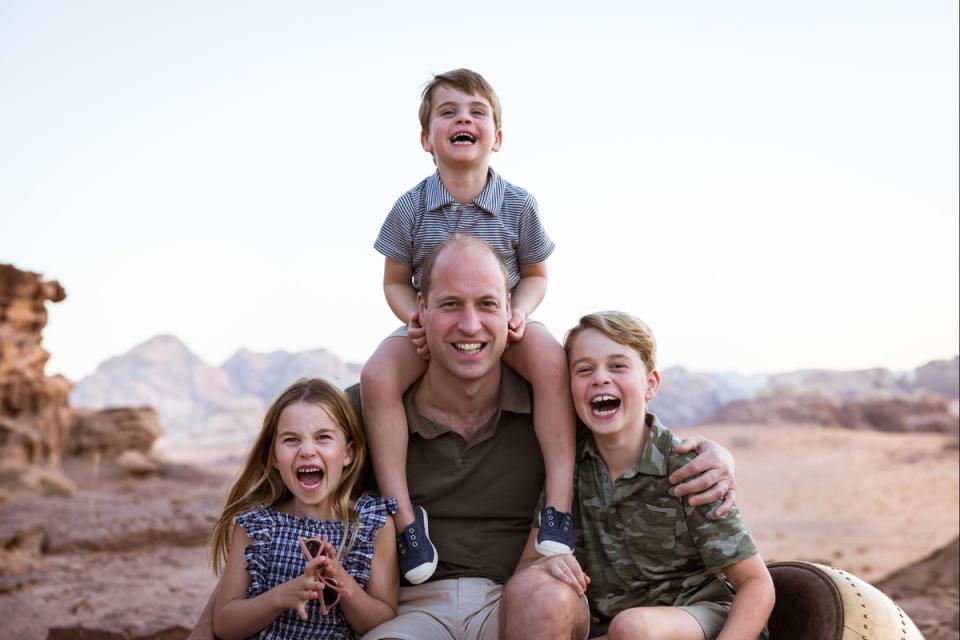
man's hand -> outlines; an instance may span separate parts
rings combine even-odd
[[[556,579],[568,585],[576,591],[579,595],[583,595],[590,581],[589,577],[585,574],[574,556],[570,554],[564,554],[541,558],[532,564],[531,568],[544,571]]]
[[[674,447],[674,451],[681,454],[696,450],[698,453],[697,457],[670,475],[669,481],[676,485],[673,490],[674,495],[679,496],[689,495],[689,504],[693,506],[709,504],[722,499],[722,503],[713,511],[714,517],[723,518],[734,504],[736,495],[735,472],[735,462],[731,453],[716,443],[699,435],[684,439]]]
[[[524,334],[526,322],[526,314],[521,310],[514,308],[511,313],[511,317],[508,324],[508,343],[512,343],[520,341]]]
[[[429,360],[430,356],[429,349],[426,342],[425,331],[420,322],[419,311],[411,316],[407,326],[408,337],[411,341],[416,350],[417,354],[424,360]]]

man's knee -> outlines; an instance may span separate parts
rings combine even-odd
[[[583,597],[568,585],[563,583],[541,570],[528,569],[516,575],[507,582],[502,599],[501,614],[507,626],[521,618],[537,618],[543,620],[553,620],[566,628],[573,628],[587,615]]]

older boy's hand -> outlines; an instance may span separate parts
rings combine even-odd
[[[697,457],[670,475],[669,481],[676,485],[673,490],[674,495],[679,496],[689,495],[689,504],[695,506],[712,503],[722,499],[721,504],[714,509],[713,515],[718,518],[725,516],[735,503],[736,492],[735,475],[735,462],[731,453],[720,445],[701,436],[697,435],[690,438],[686,438],[674,446],[674,451],[681,454],[694,450],[698,452]]]
[[[426,342],[425,331],[420,323],[419,312],[412,314],[407,326],[408,337],[411,341],[417,353],[422,359],[426,360],[430,359],[429,349]]]
[[[508,325],[508,343],[517,342],[521,340],[524,334],[526,322],[526,314],[522,311],[515,309],[512,312]]]

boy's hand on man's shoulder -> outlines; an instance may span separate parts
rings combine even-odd
[[[508,343],[517,342],[521,340],[524,334],[526,323],[526,315],[522,310],[514,309],[511,314],[511,317],[508,324]]]
[[[420,323],[419,312],[413,314],[408,322],[407,329],[408,338],[410,339],[417,353],[422,359],[427,360],[431,359],[425,336],[425,330]]]

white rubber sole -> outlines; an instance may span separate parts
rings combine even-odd
[[[429,531],[428,518],[425,510],[421,507],[415,507],[423,513],[424,531],[433,552],[433,562],[421,564],[415,567],[404,574],[404,578],[410,583],[415,585],[423,583],[431,577],[435,571],[438,565],[438,552],[429,537]]]

